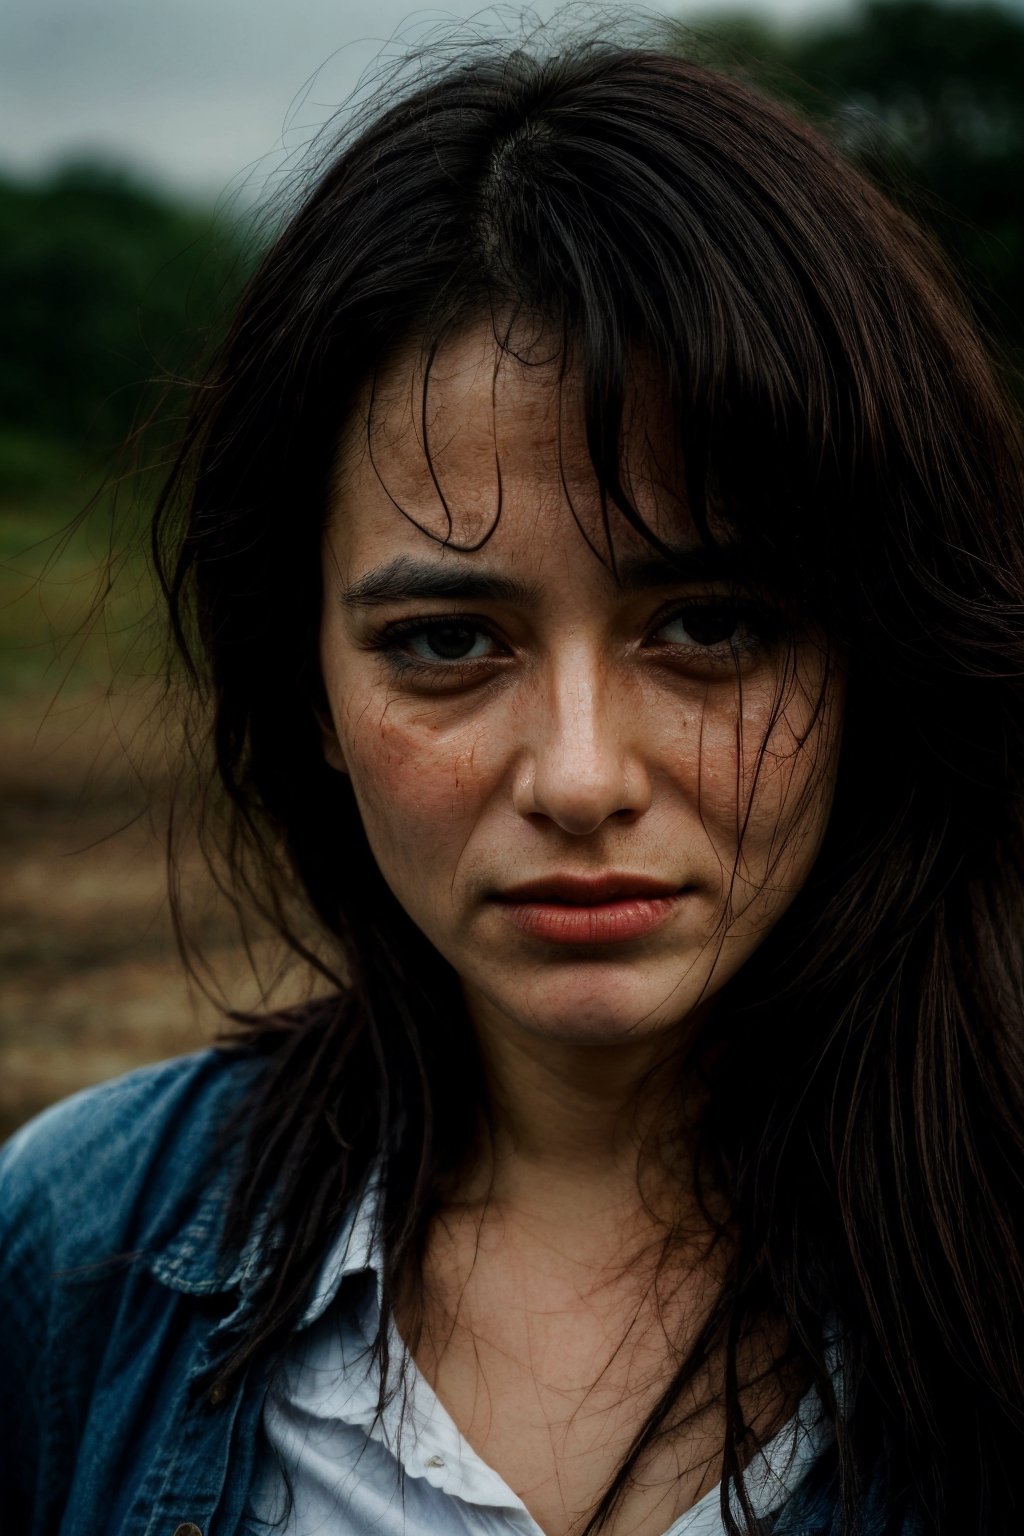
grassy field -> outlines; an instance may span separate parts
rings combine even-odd
[[[10,510],[0,516],[0,822],[4,875],[0,888],[0,1137],[46,1105],[77,1088],[212,1040],[223,1019],[216,1005],[188,982],[178,955],[168,911],[161,801],[174,750],[174,728],[161,716],[155,658],[157,604],[141,558],[127,557],[116,563],[116,581],[100,607],[96,595],[105,589],[109,542],[102,510],[70,539],[59,536],[68,514],[57,508],[44,515]],[[244,1004],[254,992],[244,955],[224,909],[212,908],[205,921],[204,944],[227,990]],[[204,868],[194,847],[184,848],[185,886],[200,898]]]

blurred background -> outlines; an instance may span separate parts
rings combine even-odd
[[[468,16],[477,35],[514,28],[518,7],[411,10],[408,0],[299,0],[11,0],[0,25],[0,824],[5,869],[0,889],[0,1135],[73,1088],[211,1039],[221,1020],[216,993],[186,981],[167,910],[163,829],[176,732],[160,695],[161,626],[143,533],[181,403],[172,393],[160,425],[134,444],[169,379],[186,376],[223,321],[316,134],[342,102],[365,95],[387,60]],[[672,24],[673,45],[752,78],[817,122],[939,236],[1011,373],[1024,361],[1024,0],[742,1],[733,5],[647,4]],[[236,1007],[253,995],[246,957],[225,911],[202,897],[201,859],[186,841],[183,863],[186,888],[195,890],[204,949]],[[620,8],[577,0],[569,15],[617,20]],[[541,23],[565,6],[535,4],[531,14]]]

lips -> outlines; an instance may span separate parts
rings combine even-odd
[[[582,906],[591,906],[634,899],[643,900],[679,895],[680,888],[677,883],[660,881],[644,875],[611,873],[600,876],[557,875],[518,885],[499,893],[497,900],[513,903],[549,903]]]
[[[495,898],[513,925],[526,935],[551,945],[600,946],[641,938],[657,929],[672,916],[685,893],[678,885],[640,875],[611,873],[600,876],[557,875],[507,888]]]

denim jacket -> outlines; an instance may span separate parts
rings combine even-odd
[[[243,1314],[259,1271],[255,1240],[232,1265],[220,1260],[220,1232],[232,1181],[231,1167],[214,1159],[217,1136],[260,1064],[244,1054],[210,1050],[147,1068],[77,1095],[40,1115],[0,1149],[0,1531],[5,1536],[249,1536],[265,1531],[246,1513],[261,1426],[265,1379],[257,1368],[221,1402],[199,1387],[224,1335]],[[774,1536],[830,1536],[837,1529],[834,1474],[825,1466],[815,1469],[779,1515]],[[882,1531],[886,1521],[866,1521],[865,1531]]]

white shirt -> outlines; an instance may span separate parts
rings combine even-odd
[[[262,1445],[251,1512],[288,1536],[544,1536],[521,1500],[467,1442],[392,1329],[389,1341],[395,1391],[377,1419],[379,1377],[370,1354],[380,1315],[379,1265],[374,1235],[377,1196],[372,1189],[345,1225],[325,1260],[311,1302],[297,1325],[289,1351],[269,1390],[262,1416],[266,1442]],[[793,1418],[750,1464],[744,1478],[755,1512],[764,1517],[783,1504],[830,1438],[814,1391],[806,1395]],[[670,1525],[664,1536],[723,1536],[718,1485]]]

